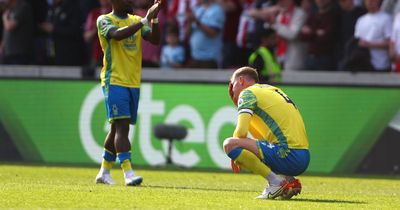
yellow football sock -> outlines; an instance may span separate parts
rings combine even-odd
[[[271,173],[271,169],[262,162],[256,155],[249,151],[244,149],[242,149],[242,150],[235,160],[235,163],[240,166],[240,167],[245,168],[256,174],[260,175],[265,178]]]
[[[121,164],[121,168],[122,168],[124,172],[132,170],[132,168],[131,163],[129,159],[124,160]]]
[[[111,170],[113,166],[114,162],[108,161],[104,159],[102,161],[101,167],[107,170]]]

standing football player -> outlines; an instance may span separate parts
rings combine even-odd
[[[142,56],[141,37],[154,44],[159,44],[160,40],[160,34],[157,16],[161,6],[161,0],[155,0],[153,5],[149,8],[144,18],[135,15],[131,15],[133,4],[132,0],[111,0],[113,9],[111,13],[100,16],[97,20],[97,24],[98,34],[101,46],[104,53],[103,63],[103,67],[101,71],[101,83],[106,105],[108,119],[111,124],[111,128],[105,140],[103,158],[100,171],[96,177],[95,182],[105,184],[114,184],[110,174],[110,170],[117,157],[124,173],[125,183],[128,186],[133,186],[140,185],[144,179],[140,176],[137,176],[132,169],[131,160],[131,146],[128,138],[129,128],[129,124],[136,124],[141,78],[141,69]]]
[[[241,168],[245,168],[256,174],[260,175],[267,180],[268,185],[258,198],[261,199],[273,199],[279,197],[285,199],[289,199],[293,196],[301,192],[301,185],[299,180],[294,177],[303,173],[307,168],[310,160],[309,145],[304,123],[299,111],[293,101],[280,89],[274,86],[258,84],[259,78],[256,70],[250,67],[243,67],[236,70],[232,75],[229,86],[229,94],[234,103],[238,108],[238,114],[237,125],[232,138],[227,138],[224,142],[224,150],[231,160],[232,167],[235,172],[239,172]],[[255,139],[248,138],[247,135],[249,131]]]

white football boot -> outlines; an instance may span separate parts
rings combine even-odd
[[[140,176],[132,175],[134,176],[125,177],[125,184],[128,186],[137,186],[141,184],[143,180],[144,179]]]
[[[286,189],[289,183],[285,180],[283,180],[279,185],[275,185],[271,184],[265,188],[261,195],[257,196],[256,199],[274,199],[278,197],[282,196]]]
[[[100,173],[96,176],[95,183],[98,184],[103,184],[110,185],[114,185],[115,183],[112,178],[110,174],[108,173]]]

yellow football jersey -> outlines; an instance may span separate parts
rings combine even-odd
[[[111,12],[111,13],[99,16],[97,20],[98,37],[104,54],[103,65],[100,76],[102,85],[103,86],[107,84],[118,85],[133,88],[140,88],[141,76],[142,54],[141,37],[144,36],[151,31],[148,25],[144,26],[133,35],[125,39],[118,41],[109,37],[109,33],[111,29],[116,29],[128,26],[140,22],[141,16],[131,15],[129,13],[127,17],[123,18],[117,16]]]
[[[296,106],[283,91],[276,87],[268,85],[255,84],[242,91],[239,97],[238,104],[238,110],[239,114],[244,113],[248,113],[252,115],[249,128],[249,132],[253,135],[254,138],[261,140],[266,140],[269,142],[283,146],[293,149],[308,149],[309,145],[304,123],[299,111]]]

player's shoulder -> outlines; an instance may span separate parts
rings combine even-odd
[[[254,109],[256,104],[257,104],[257,97],[255,92],[254,91],[254,87],[251,86],[243,90],[239,95],[238,104],[238,108],[239,110],[245,108],[247,108]]]
[[[254,91],[267,90],[271,90],[276,89],[276,87],[271,85],[265,84],[257,84],[259,83],[255,84],[247,88],[246,89],[250,90],[254,92]]]
[[[101,24],[104,25],[110,24],[113,20],[113,18],[112,13],[107,13],[109,14],[104,14],[100,15],[97,19],[97,25]]]
[[[362,22],[369,21],[369,20],[371,17],[372,16],[368,13],[365,14],[360,16],[357,20],[357,22],[361,22],[360,23]]]
[[[253,85],[248,87],[244,89],[243,89],[239,95],[239,98],[246,98],[244,99],[256,98],[257,91],[258,87],[257,85]]]
[[[259,98],[269,97],[272,93],[272,95],[276,93],[276,91],[283,92],[279,88],[271,85],[265,84],[256,84],[244,89],[250,92],[256,97]],[[250,94],[249,92],[248,94]]]

